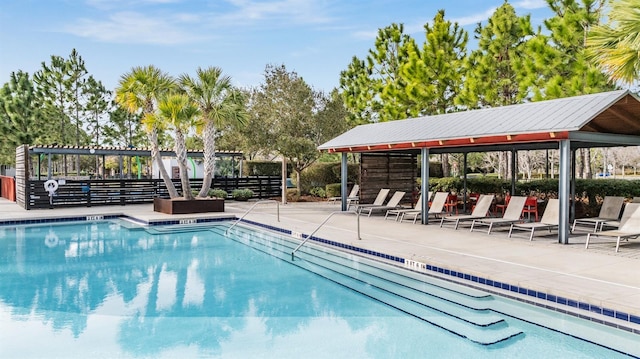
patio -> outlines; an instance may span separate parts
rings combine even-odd
[[[640,324],[594,313],[595,308],[606,308],[640,317],[640,277],[634,274],[640,272],[640,241],[632,240],[622,245],[618,254],[614,252],[614,242],[596,240],[585,250],[586,234],[572,234],[570,244],[558,244],[556,232],[540,231],[531,242],[524,236],[507,237],[508,227],[495,229],[490,236],[483,232],[469,232],[467,225],[457,229],[440,227],[436,224],[422,225],[384,220],[384,214],[360,218],[361,241],[357,237],[356,216],[350,212],[334,215],[314,236],[372,251],[400,257],[429,265],[515,286],[592,305],[594,309],[574,308],[561,304],[560,309],[616,324],[640,333]],[[166,215],[154,212],[151,204],[78,209],[26,210],[12,202],[0,198],[0,222],[9,219],[29,219],[53,217],[123,214],[146,221],[157,220],[241,216],[254,202],[226,201],[225,213],[197,215]],[[275,201],[257,205],[246,219],[296,232],[309,234],[333,212],[340,211],[340,206],[325,202],[280,204],[280,223],[276,217]],[[464,284],[550,306],[550,301],[501,289],[475,281],[460,279]],[[458,279],[444,273],[426,272],[450,280]]]

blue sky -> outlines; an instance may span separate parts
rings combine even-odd
[[[121,75],[135,66],[152,64],[175,76],[185,73],[193,74],[198,67],[219,66],[240,87],[260,85],[266,64],[285,65],[289,71],[295,71],[316,89],[327,91],[338,86],[340,72],[347,67],[353,56],[364,58],[368,50],[373,47],[377,29],[396,23],[404,23],[405,31],[420,42],[424,41],[424,24],[431,21],[439,9],[444,9],[448,20],[456,21],[472,34],[477,23],[485,21],[504,0],[451,0],[447,1],[419,0],[205,0],[1,0],[0,5],[0,83],[4,84],[12,71],[23,70],[32,74],[40,68],[43,61],[49,62],[51,55],[68,56],[74,47],[82,57],[90,73],[110,89],[115,88]],[[519,15],[531,14],[533,25],[539,24],[551,14],[544,0],[511,0]]]

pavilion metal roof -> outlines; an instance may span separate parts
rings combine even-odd
[[[333,152],[360,152],[416,149],[424,147],[447,149],[453,148],[550,142],[556,142],[563,139],[572,139],[590,146],[596,143],[606,143],[612,145],[640,145],[640,100],[625,89],[609,92],[506,106],[414,118],[403,120],[360,125],[321,145],[318,149]]]

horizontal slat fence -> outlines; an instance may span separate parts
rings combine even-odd
[[[153,197],[159,197],[168,198],[168,193],[163,180],[159,179],[125,179],[99,180],[66,180],[60,184],[52,199],[44,187],[45,180],[27,180],[26,195],[24,200],[26,209],[87,206],[121,205],[147,203],[153,203]],[[254,199],[277,197],[281,194],[281,178],[277,176],[251,176],[235,178],[219,177],[214,178],[211,188],[226,190],[231,199],[231,192],[236,189],[251,189],[254,193]],[[191,179],[192,190],[199,190],[203,179]],[[180,180],[174,179],[174,184],[179,192],[181,189]]]

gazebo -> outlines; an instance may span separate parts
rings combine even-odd
[[[568,243],[570,226],[570,199],[575,190],[575,150],[582,148],[623,146],[640,146],[640,98],[626,90],[608,92],[507,106],[428,116],[396,121],[360,125],[321,145],[319,149],[334,153],[342,153],[341,179],[342,187],[342,210],[347,211],[347,153],[400,153],[421,155],[421,192],[427,193],[429,186],[429,155],[443,153],[462,153],[466,156],[470,152],[511,151],[513,159],[518,150],[559,149],[559,189],[560,217],[558,239],[560,243]],[[422,212],[427,213],[428,201],[422,201]],[[428,216],[423,216],[422,223],[428,224]]]

